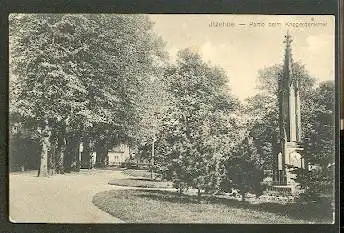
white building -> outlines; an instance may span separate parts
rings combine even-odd
[[[119,146],[113,147],[113,148],[109,150],[108,154],[109,164],[107,165],[114,166],[119,166],[124,162],[130,157],[129,147],[128,146],[124,144],[120,144]]]

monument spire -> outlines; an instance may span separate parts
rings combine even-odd
[[[293,63],[292,59],[292,55],[291,44],[293,41],[293,40],[290,34],[289,35],[289,31],[288,30],[286,35],[285,36],[285,40],[282,42],[285,43],[285,52],[284,63],[284,67],[283,74],[285,79],[289,79],[288,80],[289,86],[291,81],[292,63]]]
[[[300,107],[299,86],[298,79],[293,76],[293,62],[291,44],[294,41],[288,31],[285,37],[284,44],[285,42],[285,50],[284,61],[283,72],[280,83],[280,87],[281,94],[280,99],[282,107],[280,114],[282,119],[284,123],[284,136],[286,141],[293,142],[300,142],[301,138],[301,124]]]
[[[293,76],[293,64],[291,44],[293,40],[288,31],[283,42],[285,43],[284,59],[283,70],[279,80],[279,97],[278,95],[279,103],[279,126],[280,134],[281,152],[278,156],[277,161],[276,180],[280,184],[286,185],[290,183],[290,171],[288,170],[286,165],[294,165],[295,161],[294,157],[298,150],[301,150],[298,144],[301,139],[301,122],[300,105],[299,88],[298,79]]]

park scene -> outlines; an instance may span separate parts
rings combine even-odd
[[[281,21],[272,28],[262,28],[271,19],[266,16],[246,19],[248,16],[105,14],[10,14],[9,19],[9,197],[10,221],[20,223],[213,223],[240,224],[301,224],[330,223],[334,222],[335,124],[334,23],[327,17],[312,18],[313,25],[303,29],[283,27],[283,20],[288,20],[289,26],[296,25],[289,20],[306,21],[311,16],[270,16]]]

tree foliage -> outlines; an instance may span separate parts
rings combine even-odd
[[[334,158],[334,113],[335,107],[334,102],[335,92],[334,83],[331,81],[321,83],[316,85],[315,79],[311,77],[302,65],[295,63],[293,65],[293,77],[299,79],[300,89],[301,108],[302,140],[301,145],[304,149],[301,154],[305,160],[306,169],[297,169],[294,171],[297,175],[296,182],[306,191],[304,196],[308,196],[308,200],[312,200],[322,194],[327,193],[328,196],[333,196],[332,189],[334,174],[333,168]],[[271,169],[273,164],[274,159],[281,149],[279,144],[278,111],[277,87],[278,77],[281,77],[282,67],[277,65],[260,71],[258,78],[258,86],[259,93],[252,98],[248,99],[247,103],[246,112],[252,120],[248,128],[260,155],[265,162],[264,169]],[[308,170],[307,164],[311,165],[315,165],[319,168]]]
[[[331,201],[333,201],[334,189],[334,161],[335,147],[334,143],[335,129],[335,87],[334,82],[330,81],[322,82],[315,90],[312,97],[312,105],[310,118],[308,122],[309,126],[305,132],[305,140],[303,144],[304,148],[304,156],[310,165],[316,167],[313,169],[297,169],[295,172],[297,176],[296,180],[305,191],[303,197],[309,201],[318,201],[321,196],[325,196]]]
[[[15,14],[10,16],[10,54],[11,74],[10,85],[11,99],[10,106],[12,121],[26,122],[30,118],[35,126],[53,132],[44,135],[49,135],[47,140],[41,135],[43,149],[47,143],[53,145],[53,139],[60,142],[58,151],[63,151],[62,147],[71,148],[76,148],[75,153],[65,153],[64,167],[79,167],[78,154],[79,141],[83,138],[91,138],[95,143],[100,165],[105,163],[108,146],[119,141],[130,141],[137,130],[139,121],[138,107],[142,86],[151,76],[155,74],[156,66],[164,55],[162,50],[163,46],[162,42],[152,31],[152,24],[145,15],[93,15],[77,14],[73,15],[63,14]],[[42,159],[49,155],[45,152]],[[74,154],[71,158],[67,158],[69,154]]]
[[[258,72],[257,85],[258,93],[254,96],[248,99],[247,98],[246,113],[250,119],[250,123],[248,129],[253,139],[259,153],[264,161],[264,165],[265,169],[272,169],[276,155],[280,152],[279,119],[278,96],[278,82],[282,75],[283,70],[281,65],[275,65],[261,70]],[[299,63],[294,63],[292,73],[293,73],[293,77],[299,81],[301,108],[301,119],[302,129],[305,130],[309,127],[309,119],[312,114],[310,111],[312,103],[311,102],[315,83],[315,79],[310,76],[304,66]],[[304,133],[302,133],[302,138],[305,138]]]
[[[223,163],[224,169],[224,176],[222,177],[221,188],[224,191],[228,192],[233,189],[237,189],[242,197],[243,202],[245,200],[245,196],[248,192],[256,194],[257,196],[261,195],[264,188],[262,183],[264,176],[264,171],[263,162],[261,158],[255,145],[250,137],[246,137],[244,140],[232,149],[231,153]]]
[[[238,102],[229,94],[226,75],[222,70],[216,67],[211,67],[203,62],[198,54],[193,53],[188,49],[179,52],[178,57],[177,64],[169,68],[166,72],[165,80],[170,99],[169,105],[165,115],[163,116],[158,138],[158,152],[157,163],[158,169],[165,179],[172,180],[176,188],[182,190],[190,187],[198,189],[200,194],[201,190],[209,190],[218,185],[219,180],[218,169],[220,157],[224,155],[224,151],[235,141],[236,123],[232,115]]]

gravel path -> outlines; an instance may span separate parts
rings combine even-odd
[[[10,173],[9,193],[10,197],[9,203],[10,205],[10,221],[20,223],[121,223],[122,221],[102,211],[92,204],[92,198],[94,194],[103,191],[123,188],[107,184],[109,180],[119,178],[127,178],[120,171],[104,170],[83,170],[79,173],[74,173],[62,175],[56,175],[44,178],[36,177],[37,171],[18,173]]]

